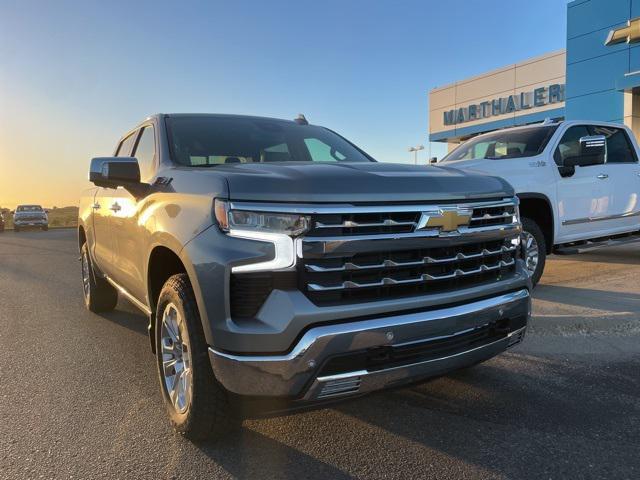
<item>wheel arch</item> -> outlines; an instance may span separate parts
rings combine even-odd
[[[150,343],[153,354],[155,352],[155,317],[157,304],[160,293],[165,283],[171,276],[182,273],[189,275],[179,255],[173,249],[163,245],[155,245],[151,250],[148,257],[146,276],[146,285],[150,314],[148,329]]]
[[[526,217],[531,219],[537,223],[545,236],[547,255],[552,252],[554,243],[555,221],[551,202],[547,196],[543,194],[534,192],[526,192],[516,194],[520,201],[520,213],[522,217]]]
[[[83,225],[79,223],[77,232],[78,238],[78,246],[79,250],[83,248],[82,247],[87,241],[86,231],[85,230]]]

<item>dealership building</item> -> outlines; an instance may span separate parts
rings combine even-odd
[[[640,140],[640,0],[574,0],[567,5],[567,33],[566,48],[433,89],[429,94],[429,141],[448,143],[450,149],[470,137],[493,130],[539,122],[545,119],[580,119],[618,122],[628,125]]]

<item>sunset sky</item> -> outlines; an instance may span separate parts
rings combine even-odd
[[[90,157],[110,154],[119,136],[149,114],[159,112],[213,112],[250,114],[288,118],[304,113],[311,122],[335,129],[382,161],[409,162],[408,146],[427,143],[427,92],[434,87],[565,46],[566,1],[551,0],[533,2],[508,0],[408,1],[337,0],[321,1],[148,2],[0,0],[0,206],[13,208],[17,203],[40,203],[47,206],[77,205],[80,191],[88,186],[86,174]],[[442,155],[441,145],[431,152]],[[426,162],[428,150],[420,158]]]

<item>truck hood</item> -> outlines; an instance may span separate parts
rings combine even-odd
[[[466,160],[459,160],[446,162],[441,164],[451,168],[455,168],[474,169],[481,170],[486,169],[491,171],[492,163],[499,162],[498,160],[478,159],[468,159]]]
[[[524,166],[539,166],[538,163],[545,162],[547,157],[543,153],[538,155],[526,156],[514,158],[502,159],[486,159],[482,158],[474,159],[457,160],[445,162],[441,164],[447,167],[452,168],[471,170],[475,172],[481,172],[495,175],[511,169],[514,167],[519,170]]]
[[[368,162],[350,163],[314,163],[285,162],[222,165],[215,168],[215,172],[224,176],[228,184],[230,200],[312,203],[317,202],[342,202],[346,203],[369,202],[412,202],[496,198],[514,195],[512,187],[501,178],[479,174],[474,174],[447,167],[417,166],[402,164]]]

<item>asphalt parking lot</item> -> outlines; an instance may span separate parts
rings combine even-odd
[[[89,313],[83,307],[74,230],[54,230],[47,232],[3,233],[0,240],[0,479],[99,478],[208,478],[558,478],[640,478],[640,245],[609,249],[573,257],[550,258],[541,286],[535,292],[534,319],[524,344],[486,363],[412,388],[377,394],[329,409],[280,418],[246,421],[241,431],[219,443],[193,444],[174,434],[166,421],[146,332],[145,319],[123,300],[115,312],[101,316]]]

